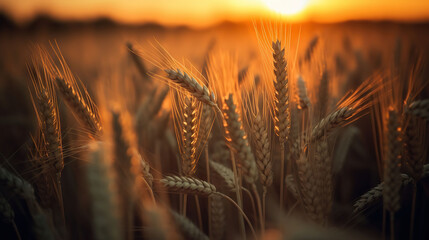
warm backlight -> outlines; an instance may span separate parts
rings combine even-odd
[[[268,7],[272,10],[281,14],[288,15],[294,15],[299,13],[307,6],[308,0],[263,0]]]

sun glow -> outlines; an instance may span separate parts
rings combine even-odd
[[[288,15],[294,15],[299,13],[306,8],[308,1],[309,0],[263,0],[266,5],[272,10],[281,14]]]

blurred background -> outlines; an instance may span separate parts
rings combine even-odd
[[[429,0],[347,0],[213,0],[209,1],[193,0],[136,0],[130,1],[108,0],[76,0],[72,1],[52,0],[0,0],[0,134],[0,157],[2,163],[15,162],[24,162],[28,153],[26,148],[32,141],[29,133],[35,132],[37,124],[28,89],[29,81],[27,67],[31,50],[35,44],[49,45],[57,44],[74,74],[87,86],[91,95],[96,82],[113,76],[137,79],[141,77],[139,71],[131,61],[128,43],[136,50],[151,49],[154,42],[158,42],[178,59],[185,59],[201,70],[208,51],[214,47],[234,53],[237,57],[240,69],[256,69],[260,59],[254,24],[263,21],[274,21],[287,20],[290,31],[291,49],[301,55],[316,35],[319,40],[318,60],[326,62],[331,70],[336,72],[335,77],[345,84],[358,83],[383,69],[391,69],[394,57],[399,55],[402,64],[429,63]],[[351,202],[368,189],[379,183],[369,118],[363,118],[361,123],[368,131],[363,131],[360,141],[362,145],[341,173],[336,176],[340,181],[341,196],[337,196],[338,208]],[[155,67],[148,60],[144,63],[149,71],[155,71]],[[429,74],[425,67],[421,73],[424,79],[428,79]],[[67,130],[63,133],[65,139],[71,133]],[[370,216],[365,224],[372,225]],[[429,97],[426,89],[422,97]],[[342,209],[337,209],[338,216],[342,214]],[[381,226],[372,227],[366,229],[370,231]],[[422,226],[419,231],[428,233]]]

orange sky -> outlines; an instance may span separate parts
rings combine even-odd
[[[269,0],[0,0],[0,8],[4,9],[18,20],[29,19],[39,12],[47,13],[65,19],[80,19],[93,18],[99,16],[108,16],[120,21],[130,23],[150,21],[170,25],[190,25],[196,27],[201,27],[225,20],[238,21],[254,17],[265,16],[271,12],[263,2]],[[429,21],[429,0],[307,0],[308,4],[304,10],[297,15],[289,17],[294,20],[311,20],[321,22],[330,22],[360,19],[380,19],[413,21],[425,19]],[[288,0],[292,2],[301,0]]]

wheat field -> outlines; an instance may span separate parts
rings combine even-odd
[[[71,27],[60,30],[48,25],[23,31],[2,29],[9,37],[1,40],[0,82],[1,110],[0,173],[0,235],[2,239],[429,239],[428,143],[429,97],[428,41],[427,26],[386,23],[296,24],[279,21],[255,20],[243,25],[227,23],[212,29],[200,30],[181,28],[106,26]]]

